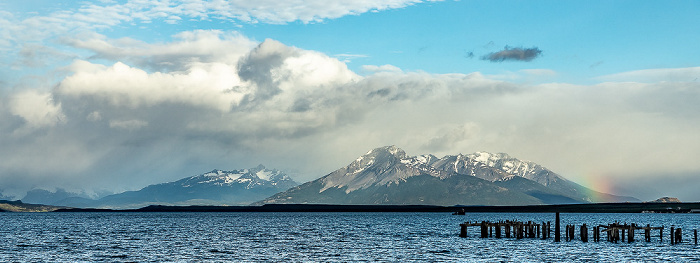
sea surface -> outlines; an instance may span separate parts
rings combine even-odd
[[[693,229],[700,227],[700,214],[561,214],[562,226],[568,224],[607,224],[615,222],[665,227],[663,241],[659,240],[658,231],[652,231],[652,242],[644,242],[643,235],[638,230],[635,243],[583,242],[579,240],[556,242],[552,240],[478,238],[478,228],[471,228],[467,238],[459,238],[459,222],[489,220],[550,221],[554,230],[554,213],[473,213],[461,216],[444,213],[153,213],[125,213],[0,213],[0,262],[295,262],[562,262],[700,262],[700,247],[693,243]],[[684,243],[671,246],[668,228],[672,225],[683,228]]]

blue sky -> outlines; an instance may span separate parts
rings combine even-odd
[[[671,182],[699,182],[700,166],[692,158],[700,153],[698,108],[700,67],[698,1],[434,1],[407,0],[359,1],[128,1],[12,1],[0,2],[0,121],[0,157],[7,161],[0,165],[0,192],[19,197],[29,188],[62,189],[87,192],[134,190],[151,183],[170,181],[214,169],[238,169],[261,164],[296,171],[298,181],[312,180],[344,165],[371,148],[395,144],[412,155],[469,153],[477,151],[505,152],[522,159],[535,161],[577,182],[603,190],[650,199],[676,190],[681,199],[700,200],[700,196]],[[640,184],[632,188],[623,184],[631,178]]]

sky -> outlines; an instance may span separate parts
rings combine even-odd
[[[596,190],[650,200],[669,195],[685,201],[700,201],[700,102],[700,3],[696,1],[556,1],[292,0],[288,1],[202,0],[95,0],[89,1],[7,0],[0,3],[0,194],[20,199],[28,189],[63,189],[92,196],[138,189],[151,184],[177,180],[216,169],[231,170],[263,165],[287,171],[299,182],[311,181],[346,165],[370,149],[395,144],[410,155],[433,154],[440,156],[481,151],[503,152],[520,159],[534,161],[571,180]]]

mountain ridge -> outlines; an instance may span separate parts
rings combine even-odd
[[[253,205],[281,203],[315,203],[342,204],[406,204],[461,205],[469,204],[492,205],[572,203],[589,203],[593,198],[590,193],[598,193],[568,180],[536,163],[519,160],[503,153],[493,154],[482,152],[466,155],[447,155],[442,158],[438,158],[431,154],[410,157],[400,148],[393,145],[373,149],[347,165],[322,177],[274,195]],[[427,187],[415,189],[413,193],[403,195],[391,191],[407,191],[417,185],[423,185]],[[610,199],[605,201],[620,201],[617,199],[636,200],[632,198],[607,195]],[[479,196],[469,195],[464,191],[455,190],[460,188],[484,195]],[[412,195],[421,195],[425,198],[414,204]],[[445,194],[441,199],[423,191]],[[374,195],[375,199],[357,196],[360,193]],[[448,194],[460,196],[461,200]],[[404,190],[399,186],[404,183]],[[336,190],[328,192],[331,188]]]

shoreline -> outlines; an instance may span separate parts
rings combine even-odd
[[[579,213],[700,213],[700,202],[692,203],[610,203],[576,204],[540,205],[522,206],[442,206],[420,205],[339,205],[317,204],[268,204],[261,206],[173,206],[153,205],[135,209],[108,209],[86,208],[61,208],[52,212],[448,212],[452,213],[464,209],[465,213],[486,212],[521,213],[549,213],[554,212]]]

